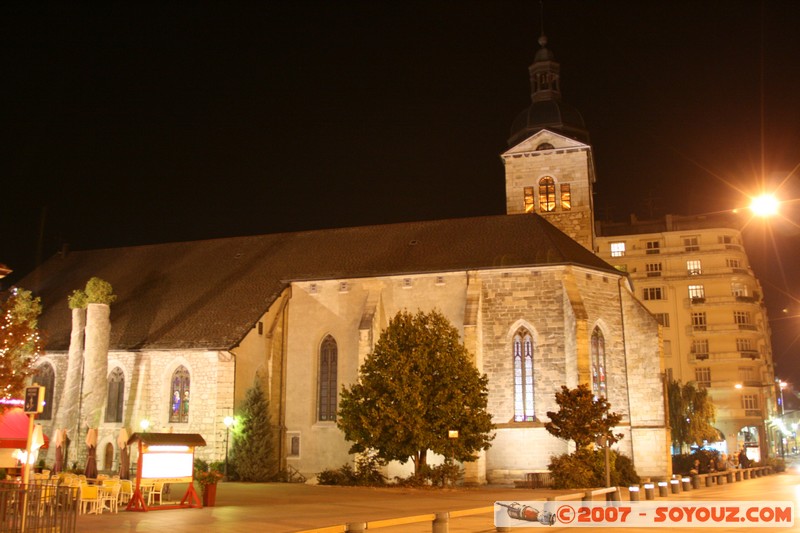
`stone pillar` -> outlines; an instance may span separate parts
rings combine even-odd
[[[85,336],[85,358],[82,418],[88,428],[98,428],[107,399],[108,352],[110,338],[110,307],[106,304],[90,303],[87,307],[87,312]]]
[[[54,429],[66,429],[71,442],[68,451],[69,457],[64,457],[64,469],[69,468],[73,462],[77,461],[76,452],[78,447],[79,435],[78,419],[80,407],[80,394],[83,371],[84,337],[86,322],[86,308],[73,308],[72,313],[72,326],[68,356],[67,372],[64,386],[56,408],[55,424]]]

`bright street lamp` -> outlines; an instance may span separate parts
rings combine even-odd
[[[757,216],[765,218],[778,214],[779,202],[772,194],[763,194],[753,198],[750,205],[751,211]]]

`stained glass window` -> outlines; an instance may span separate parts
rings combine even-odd
[[[169,422],[174,423],[188,423],[190,396],[190,378],[189,371],[183,366],[179,366],[172,375],[171,385],[170,410]]]
[[[514,421],[530,421],[534,420],[533,344],[532,335],[526,329],[520,329],[514,337],[513,344],[514,390]]]
[[[323,341],[320,350],[319,384],[318,407],[318,420],[323,421],[334,421],[336,417],[337,401],[337,367],[338,353],[336,341],[329,334]]]

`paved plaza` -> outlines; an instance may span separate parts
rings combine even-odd
[[[531,490],[502,487],[488,487],[438,490],[427,489],[339,487],[275,483],[258,484],[239,483],[221,483],[218,487],[216,506],[200,509],[184,509],[78,516],[78,529],[80,533],[119,531],[171,533],[208,531],[240,533],[249,532],[289,533],[350,523],[399,518],[429,513],[446,512],[489,507],[496,501],[530,501],[543,500],[557,492],[545,489]],[[787,472],[730,484],[709,487],[669,496],[669,500],[795,501],[796,509],[800,509],[800,470],[792,466]],[[451,533],[495,532],[492,513],[482,514],[451,519],[448,527]],[[380,528],[382,533],[431,533],[431,523],[419,523]],[[179,499],[185,489],[185,485],[172,487],[172,497]],[[568,529],[555,526],[551,531]],[[800,523],[792,530],[800,531]],[[729,531],[745,531],[738,527]]]

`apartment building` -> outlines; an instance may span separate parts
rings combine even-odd
[[[741,236],[742,216],[731,212],[714,215],[694,216],[670,216],[654,221],[644,221],[633,218],[628,223],[599,223],[596,244],[599,256],[630,276],[636,295],[660,323],[667,377],[685,382],[692,381],[708,390],[716,407],[716,426],[721,433],[721,441],[712,445],[724,451],[732,451],[745,447],[749,456],[756,460],[775,450],[777,429],[771,421],[778,413],[769,326],[760,283],[751,269]]]

